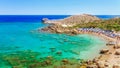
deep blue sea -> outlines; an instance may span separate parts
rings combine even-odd
[[[50,56],[54,56],[55,58],[59,60],[65,58],[85,59],[91,59],[98,55],[100,49],[104,48],[106,43],[103,39],[96,36],[95,36],[84,34],[79,35],[71,36],[64,34],[55,34],[51,33],[39,32],[37,30],[38,28],[42,28],[46,26],[47,26],[47,24],[43,24],[41,20],[42,18],[57,19],[61,19],[69,16],[71,15],[1,15],[0,18],[0,56],[4,56],[3,55],[16,53],[16,51],[24,51],[29,50],[35,52],[39,52],[40,54],[39,58],[42,57]],[[117,16],[105,15],[96,15],[99,17],[105,19],[107,19],[112,18]],[[7,66],[2,59],[1,57],[0,59],[0,68],[5,68],[4,66],[6,66],[6,68],[10,68]],[[62,55],[58,55],[55,53],[60,52],[62,53]],[[50,48],[54,48],[55,50],[54,52],[50,50],[52,49]]]
[[[28,23],[35,22],[40,22],[42,18],[56,19],[62,19],[66,17],[70,16],[72,15],[0,15],[0,22],[19,22],[24,23],[24,22]],[[95,15],[98,17],[102,19],[108,19],[116,17],[120,17],[120,15]]]

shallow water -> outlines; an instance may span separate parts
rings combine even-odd
[[[42,58],[48,56],[54,56],[55,59],[60,60],[64,58],[68,58],[83,59],[91,59],[95,57],[96,56],[98,56],[99,50],[105,47],[106,41],[99,37],[90,35],[84,34],[79,35],[71,36],[64,34],[55,34],[42,32],[38,32],[37,29],[45,26],[47,26],[39,22],[33,23],[6,23],[2,22],[4,23],[0,23],[0,52],[1,56],[4,55],[16,53],[16,51],[25,51],[29,50],[33,52],[37,52],[41,54],[36,58]],[[0,61],[2,61],[1,59]],[[4,62],[3,63],[4,65]]]

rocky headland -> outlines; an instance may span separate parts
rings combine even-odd
[[[75,28],[71,28],[76,25],[80,25],[80,23],[84,23],[95,22],[101,21],[101,19],[95,16],[87,14],[83,14],[81,15],[74,15],[63,19],[57,20],[50,20],[46,18],[44,18],[42,19],[44,23],[48,24],[52,24],[51,25],[41,29],[42,31],[46,31],[54,33],[61,33],[74,34],[78,34],[77,29]]]
[[[54,24],[58,24],[64,27],[68,27],[76,25],[82,23],[87,23],[91,22],[100,21],[101,19],[95,16],[88,14],[84,14],[80,15],[73,15],[69,17],[63,19],[57,20],[50,20],[46,18],[44,18],[42,19],[44,23]]]

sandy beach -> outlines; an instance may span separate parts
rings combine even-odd
[[[87,63],[87,68],[120,68],[120,45],[118,44],[114,44],[116,45],[107,45],[106,44],[107,48],[101,50],[100,52],[100,56],[95,58],[92,60],[88,60]],[[109,41],[116,42],[117,40],[117,38],[113,38],[106,36],[106,35],[93,32],[85,32],[79,31],[80,34],[89,34],[98,36],[103,38],[109,42]]]

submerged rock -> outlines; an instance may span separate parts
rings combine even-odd
[[[62,53],[63,52],[59,51],[55,54],[61,55]]]
[[[105,54],[109,52],[109,49],[102,49],[100,52],[100,54]]]
[[[48,65],[52,64],[50,60],[46,60],[45,62],[47,66]]]
[[[50,47],[52,48],[48,48],[53,52],[57,49],[54,47]]]
[[[47,56],[47,59],[52,59],[54,57],[50,56]]]
[[[70,62],[66,59],[64,59],[62,60],[63,64],[68,64]]]
[[[89,65],[93,64],[94,63],[90,60],[89,60],[85,62]]]

